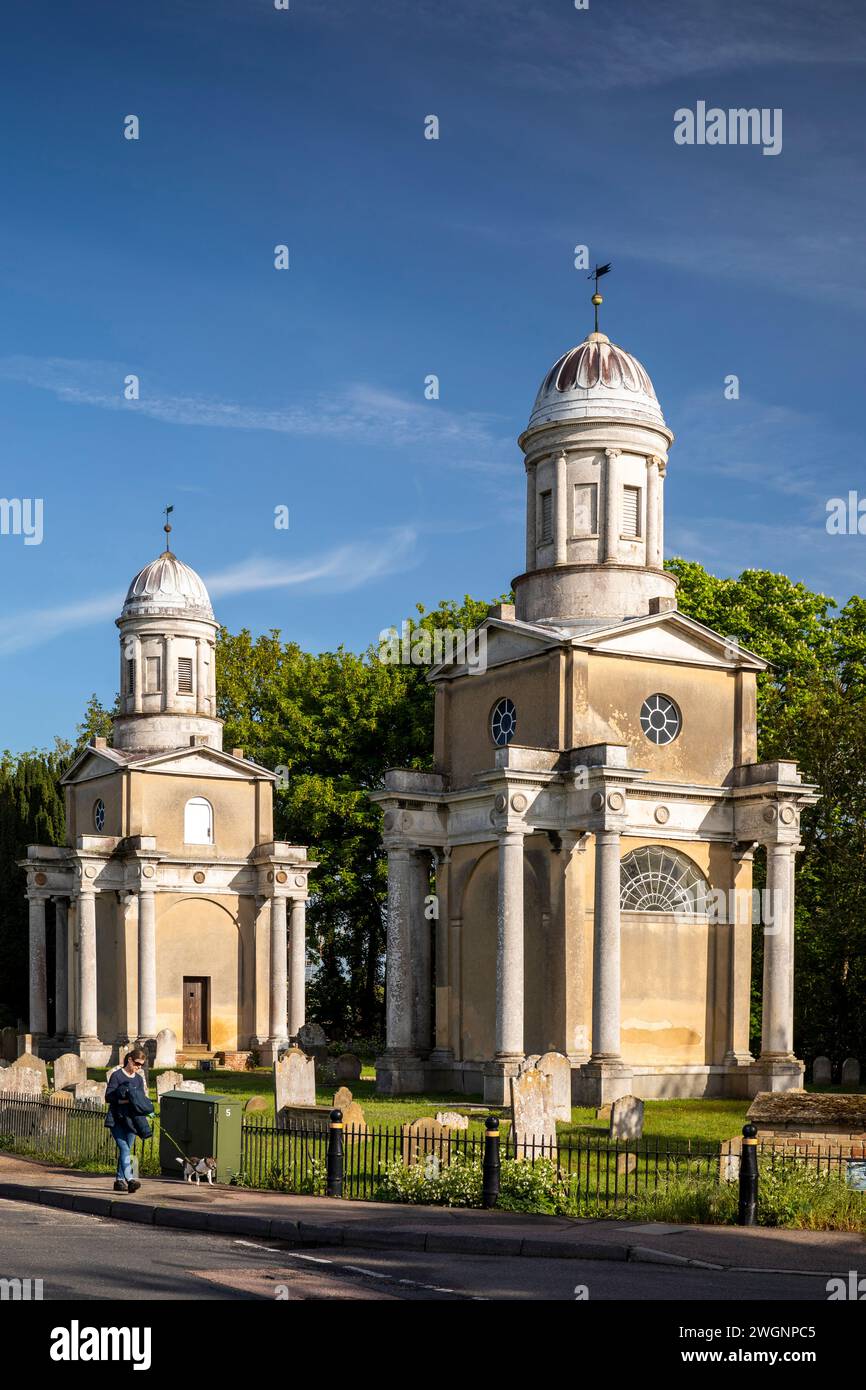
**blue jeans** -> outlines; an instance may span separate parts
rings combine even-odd
[[[119,1122],[114,1126],[113,1133],[118,1150],[117,1180],[129,1181],[133,1175],[131,1155],[135,1140],[135,1133],[125,1125]]]

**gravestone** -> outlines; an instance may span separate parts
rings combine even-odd
[[[571,1094],[571,1064],[566,1056],[556,1052],[547,1052],[540,1057],[536,1065],[536,1069],[551,1078],[552,1088],[552,1109],[554,1120],[559,1121],[570,1122],[572,1117]]]
[[[360,1058],[351,1053],[343,1053],[336,1060],[336,1080],[341,1081],[357,1081],[361,1078],[362,1064]]]
[[[60,1055],[55,1060],[53,1066],[53,1074],[54,1090],[58,1092],[73,1088],[79,1083],[87,1080],[87,1068],[85,1060],[79,1055],[71,1052]]]
[[[552,1082],[549,1076],[534,1068],[510,1079],[512,1122],[512,1132],[517,1158],[552,1157],[556,1139],[555,1123],[552,1111]]]
[[[16,1048],[18,1057],[24,1055],[31,1056],[35,1056],[37,1052],[37,1046],[34,1042],[32,1034],[19,1032],[16,1036]]]
[[[626,1176],[636,1170],[638,1161],[636,1154],[629,1152],[625,1152],[617,1155],[616,1171],[618,1176]]]
[[[323,1053],[327,1049],[328,1040],[324,1031],[318,1023],[312,1022],[306,1022],[298,1031],[297,1040],[300,1048],[307,1054],[316,1055]]]
[[[189,1079],[183,1079],[180,1084],[176,1089],[189,1092],[204,1093],[206,1089],[204,1083]]]
[[[146,1070],[152,1069],[155,1063],[156,1051],[156,1040],[153,1038],[137,1039],[133,1047],[127,1050],[141,1051],[145,1054],[146,1060]]]
[[[290,1048],[274,1065],[275,1110],[278,1117],[285,1106],[299,1105],[315,1105],[315,1092],[316,1082],[315,1061],[298,1048]]]
[[[155,1042],[156,1048],[154,1066],[158,1068],[174,1068],[177,1063],[177,1036],[171,1029],[166,1028],[157,1033]]]
[[[70,1106],[75,1105],[75,1098],[71,1091],[62,1090],[52,1092],[48,1098],[49,1103],[53,1105]]]
[[[338,1108],[342,1110],[353,1103],[353,1095],[351,1091],[348,1087],[342,1086],[337,1089],[334,1095],[332,1108]]]
[[[595,1118],[600,1120],[609,1121],[611,1113],[611,1103],[607,1103],[596,1108]]]
[[[540,1059],[540,1054],[532,1054],[524,1057],[520,1062],[518,1068],[518,1073],[522,1074],[527,1071],[535,1069]]]
[[[41,1096],[43,1088],[43,1079],[41,1074],[37,1069],[11,1065],[0,1071],[0,1092],[7,1093],[15,1093],[30,1096]]]
[[[841,1082],[843,1086],[860,1086],[861,1070],[859,1060],[853,1057],[849,1057],[844,1060],[841,1073]]]
[[[436,1115],[437,1122],[453,1130],[468,1130],[469,1122],[468,1117],[453,1111],[440,1111]]]
[[[410,1166],[424,1160],[433,1159],[436,1166],[450,1164],[452,1131],[432,1117],[423,1117],[401,1126],[402,1144],[402,1160],[405,1166]]]
[[[94,1108],[100,1107],[105,1104],[105,1094],[107,1083],[86,1079],[76,1084],[74,1088],[74,1095],[76,1104],[84,1104]]]
[[[2,1035],[0,1035],[0,1055],[5,1060],[9,1062],[15,1061],[18,1055],[17,1040],[17,1033],[15,1027],[7,1026],[2,1029]]]
[[[268,1109],[268,1103],[263,1097],[257,1096],[252,1096],[245,1104],[244,1109],[245,1113],[255,1113],[266,1112]]]
[[[156,1077],[156,1083],[157,1101],[159,1102],[164,1094],[169,1091],[181,1089],[184,1079],[181,1072],[170,1070],[166,1070]]]
[[[21,1054],[10,1066],[10,1071],[19,1068],[37,1071],[41,1077],[42,1086],[48,1087],[47,1067],[45,1061],[34,1054],[25,1052]]]
[[[818,1056],[813,1060],[812,1077],[813,1084],[830,1084],[832,1079],[832,1066],[829,1057],[825,1056]]]
[[[633,1140],[642,1138],[644,1121],[644,1103],[642,1099],[627,1094],[612,1102],[611,1109],[609,1137],[614,1140]]]
[[[346,1107],[334,1107],[342,1109],[344,1131],[366,1132],[366,1120],[362,1105],[352,1100]]]

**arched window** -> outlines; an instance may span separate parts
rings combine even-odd
[[[707,913],[707,896],[709,887],[696,865],[684,855],[674,850],[659,846],[644,846],[626,855],[621,862],[621,910],[648,913],[675,913],[689,915],[703,915]]]
[[[189,844],[213,844],[213,811],[209,802],[201,797],[195,797],[186,803],[184,811],[184,843]]]

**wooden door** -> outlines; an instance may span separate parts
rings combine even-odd
[[[185,1046],[208,1046],[208,1009],[207,990],[208,980],[203,977],[185,977],[183,983],[184,997],[183,1020],[183,1042]]]

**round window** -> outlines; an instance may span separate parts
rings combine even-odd
[[[506,697],[497,702],[493,710],[491,718],[491,732],[495,744],[502,746],[509,744],[513,739],[516,729],[516,710],[512,701]]]
[[[95,802],[93,815],[94,823],[96,830],[101,833],[104,830],[105,822],[105,806],[103,801],[100,799]]]
[[[658,745],[670,744],[680,732],[682,723],[679,709],[670,698],[662,694],[654,694],[644,701],[640,713],[640,721],[644,733],[649,740]]]

